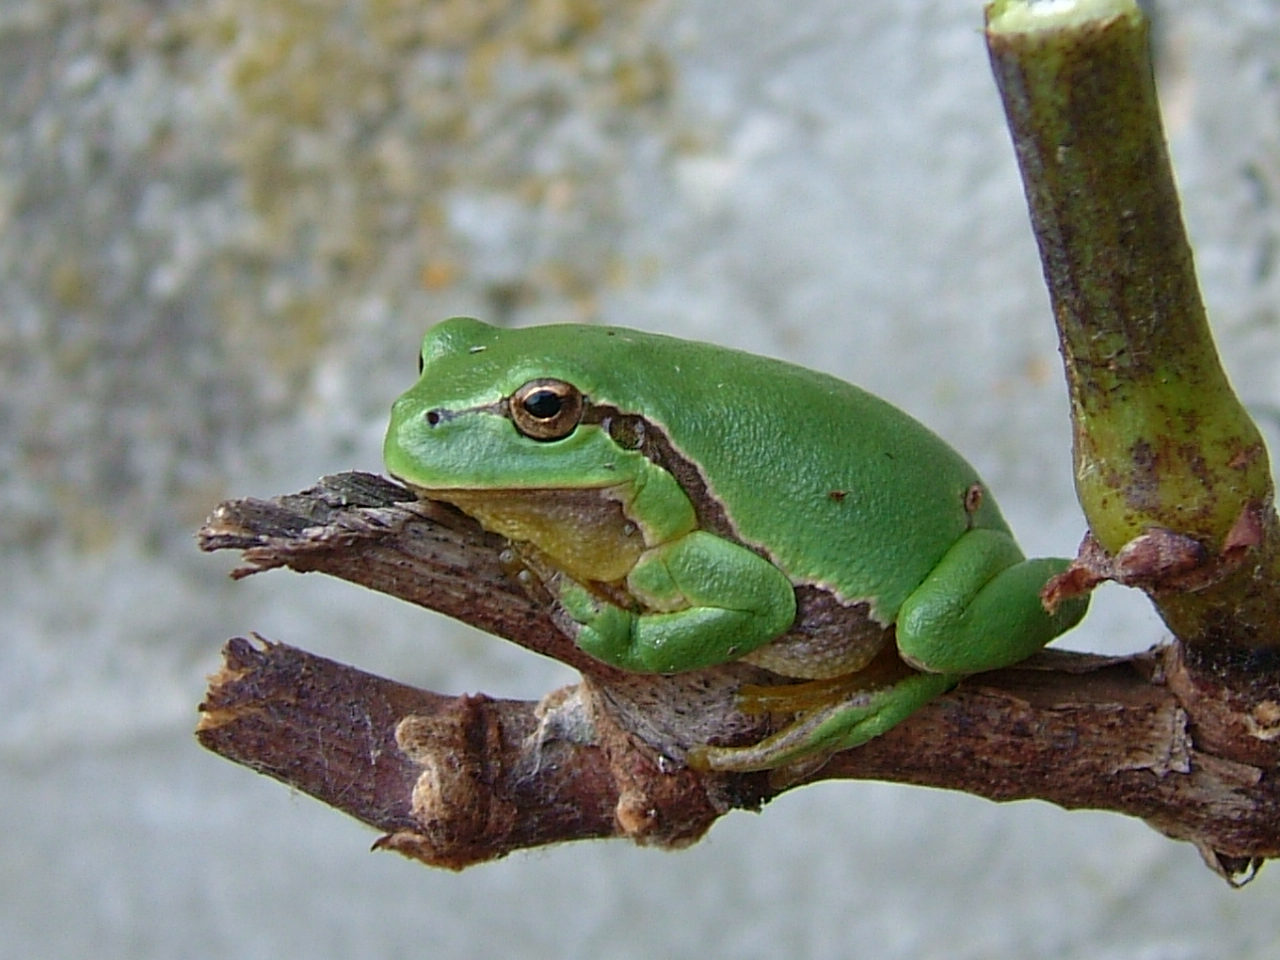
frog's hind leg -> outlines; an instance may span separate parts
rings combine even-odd
[[[798,713],[842,701],[859,692],[892,685],[916,672],[901,660],[891,643],[881,649],[869,662],[865,662],[856,670],[800,682],[764,685],[744,685],[738,692],[737,708],[748,715]]]
[[[909,668],[890,650],[862,671],[843,677],[767,687],[743,687],[738,707],[747,713],[798,713],[793,723],[754,745],[739,747],[702,746],[690,752],[690,763],[699,768],[725,772],[776,771],[787,783],[817,769],[834,753],[856,747],[887,731],[928,702],[957,684],[959,675],[922,673]]]

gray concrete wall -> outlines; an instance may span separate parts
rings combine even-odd
[[[978,0],[905,0],[890,4],[803,0],[535,0],[173,0],[0,0],[0,907],[0,957],[25,958],[526,956],[608,958],[667,956],[1197,960],[1275,957],[1280,869],[1233,894],[1188,849],[1122,818],[873,784],[824,785],[788,795],[761,816],[731,815],[699,847],[673,855],[602,842],[539,852],[453,876],[366,851],[374,836],[329,810],[198,750],[191,737],[195,708],[224,638],[252,630],[433,689],[535,697],[569,677],[555,665],[354,587],[280,572],[229,584],[230,557],[199,556],[189,535],[219,498],[287,492],[343,468],[377,469],[386,406],[414,378],[416,345],[427,324],[457,312],[513,323],[600,320],[716,340],[828,369],[884,395],[934,426],[983,470],[1029,551],[1070,553],[1084,528],[1070,488],[1069,436],[1060,368],[1019,183],[983,48]],[[1168,127],[1204,286],[1226,366],[1275,445],[1280,404],[1280,6],[1263,0],[1171,0],[1158,6],[1160,70]],[[1162,636],[1142,597],[1108,588],[1069,645],[1104,651],[1142,649]]]

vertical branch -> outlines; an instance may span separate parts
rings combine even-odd
[[[1234,394],[1219,363],[1202,303],[1161,124],[1149,50],[1149,23],[1133,0],[997,0],[986,9],[988,51],[1009,122],[1058,328],[1072,405],[1077,492],[1097,545],[1109,556],[1106,576],[1146,588],[1175,635],[1191,645],[1280,646],[1275,613],[1280,607],[1280,531],[1276,521],[1269,464],[1261,435]]]

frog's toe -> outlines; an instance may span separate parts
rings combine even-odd
[[[758,705],[750,702],[739,704],[745,713],[759,707],[758,712],[781,712],[788,708],[804,711],[793,723],[753,745],[733,747],[699,746],[690,751],[689,762],[695,769],[741,773],[775,769],[813,757],[820,757],[822,763],[841,748],[834,742],[840,738],[823,733],[837,717],[849,722],[874,714],[873,693],[865,690],[850,693],[833,702],[829,699],[821,707],[806,701],[807,695],[814,694],[815,690],[796,691],[797,697],[784,707],[776,691],[793,690],[797,687],[812,688],[827,681],[779,687],[746,689],[739,695],[750,701],[757,690],[770,695]]]
[[[737,691],[736,708],[747,715],[755,716],[767,714],[793,714],[810,711],[839,702],[843,702],[851,696],[872,686],[856,674],[794,683],[762,685],[744,685]]]
[[[869,663],[857,671],[807,681],[766,685],[745,685],[738,691],[737,708],[748,715],[774,714],[796,714],[856,701],[859,695],[880,688],[888,688],[917,673],[899,657],[895,648],[890,645],[884,649]]]
[[[810,758],[817,760],[820,767],[834,753],[858,746],[891,729],[924,704],[947,690],[960,679],[954,675],[915,673],[889,687],[849,689],[847,681],[842,694],[813,705],[820,683],[830,695],[832,681],[818,681],[781,687],[744,689],[743,696],[758,697],[770,712],[781,712],[781,693],[791,689],[796,694],[788,705],[801,704],[799,717],[791,724],[754,745],[739,747],[701,746],[690,752],[689,762],[694,768],[722,772],[746,772],[787,768],[789,782],[801,778],[794,774],[801,762],[807,769]]]

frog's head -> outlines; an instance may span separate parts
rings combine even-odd
[[[567,326],[506,330],[467,318],[453,318],[434,327],[423,340],[420,380],[395,402],[384,447],[384,458],[392,475],[428,493],[455,490],[576,489],[611,487],[631,481],[639,454],[619,445],[592,406],[596,375],[592,371],[590,340],[604,333],[599,328]]]
[[[575,325],[506,330],[466,318],[455,318],[433,327],[423,342],[420,380],[394,403],[383,454],[389,472],[431,499],[449,501],[508,539],[532,542],[578,579],[617,581],[626,575],[645,546],[693,528],[694,510],[674,479],[647,459],[642,450],[646,432],[638,416],[622,414],[608,403],[594,404],[598,382],[617,367],[609,345],[628,336],[624,331]],[[638,512],[631,507],[643,488],[648,506]]]

